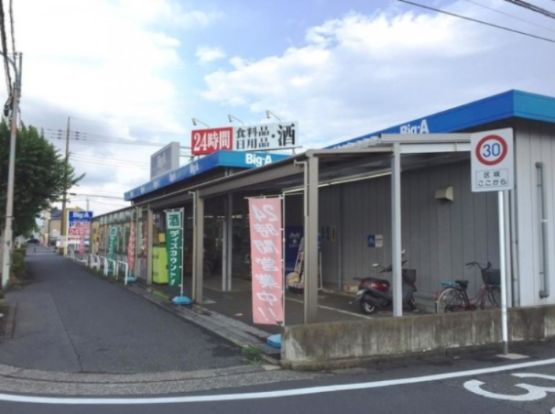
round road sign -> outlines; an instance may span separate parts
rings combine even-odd
[[[489,166],[493,166],[502,162],[508,154],[508,145],[504,138],[498,135],[489,135],[482,138],[475,147],[475,154],[480,163]]]

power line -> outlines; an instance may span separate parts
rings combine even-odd
[[[68,194],[75,197],[77,196],[81,197],[100,198],[114,199],[116,200],[125,201],[123,197],[119,196],[113,196],[94,194],[88,194],[80,193],[82,194],[76,193],[70,193]]]
[[[528,2],[521,0],[505,0],[505,1],[510,3],[524,8],[537,13],[542,14],[548,17],[555,19],[555,13],[548,10],[540,7]]]
[[[138,165],[124,165],[116,163],[108,162],[97,161],[91,160],[81,159],[77,157],[78,158],[73,158],[80,163],[94,164],[98,165],[102,165],[121,168],[128,169],[144,169],[142,166]]]
[[[74,156],[85,158],[99,160],[106,160],[118,162],[126,164],[137,165],[137,160],[126,159],[122,159],[110,157],[108,158],[104,156],[104,157],[95,156],[94,154],[81,153],[77,152],[72,152],[71,154],[72,158]]]
[[[77,142],[80,141],[84,142],[101,143],[107,143],[127,145],[148,146],[154,146],[159,148],[165,145],[164,143],[158,143],[153,141],[135,140],[131,140],[127,138],[123,137],[114,137],[106,135],[103,135],[80,131],[73,131],[74,136],[70,136],[70,139]],[[44,128],[45,131],[49,131],[52,136],[46,138],[55,139],[62,139],[62,134],[66,131],[58,129],[58,130],[48,128]],[[89,135],[113,138],[114,139],[89,139],[88,137]]]
[[[514,33],[533,38],[540,40],[546,41],[551,43],[555,43],[555,39],[548,38],[517,30],[504,26],[499,25],[481,20],[450,12],[437,8],[425,5],[415,2],[407,0],[397,0],[397,1],[417,7],[440,13],[473,22],[478,23],[499,29]]]
[[[8,55],[7,38],[5,28],[4,10],[3,5],[3,0],[0,0],[0,33],[3,55],[5,73],[6,79],[7,89],[9,97],[8,100],[12,100],[12,85]]]
[[[535,27],[539,27],[552,32],[555,33],[553,29],[522,18],[495,8],[485,5],[473,0],[463,0],[474,5],[494,12],[511,18],[522,22],[526,23]]]
[[[9,5],[10,24],[11,30],[12,47],[12,51],[15,57],[16,52],[15,37],[14,19],[13,14],[13,0],[10,0]]]

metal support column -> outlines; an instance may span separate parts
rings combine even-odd
[[[223,225],[222,243],[222,291],[231,291],[232,287],[232,253],[233,245],[232,247],[233,240],[232,236],[233,232],[233,198],[232,194],[228,194],[224,200],[225,210]]]
[[[318,195],[319,173],[319,161],[317,157],[309,154],[307,163],[305,166],[309,173],[305,175],[305,189],[304,194],[305,212],[305,234],[304,238],[305,244],[304,298],[304,323],[313,323],[317,321],[318,291],[319,270],[318,261],[318,210],[319,206]]]
[[[508,334],[508,323],[507,300],[507,286],[506,251],[506,247],[505,230],[506,226],[505,221],[505,203],[503,191],[498,191],[498,216],[499,238],[500,264],[500,269],[501,283],[500,287],[501,297],[501,320],[502,342],[502,350],[504,354],[508,354],[508,345],[509,341]]]
[[[153,262],[152,258],[153,246],[153,213],[149,205],[147,208],[147,250],[148,248],[147,257],[147,285],[152,284]]]
[[[198,303],[202,303],[203,299],[203,274],[204,252],[204,200],[196,190],[193,197],[193,259],[192,292],[192,299]]]
[[[391,199],[392,233],[392,270],[393,316],[402,316],[403,312],[402,295],[402,246],[401,217],[401,149],[399,143],[394,143],[393,157],[391,163]]]

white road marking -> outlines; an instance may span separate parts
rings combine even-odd
[[[524,394],[505,394],[487,391],[480,387],[486,383],[478,380],[470,380],[463,383],[464,388],[471,392],[481,396],[493,399],[512,401],[519,401],[523,402],[540,400],[546,397],[548,393],[552,393],[555,392],[555,388],[520,383],[513,386],[528,391]],[[533,373],[515,373],[511,375],[520,378],[538,378],[548,380],[555,381],[555,376]]]
[[[228,401],[249,400],[300,396],[334,392],[360,390],[430,382],[509,371],[514,370],[555,364],[555,358],[526,362],[485,368],[414,377],[359,383],[330,385],[281,390],[244,393],[205,395],[195,396],[147,397],[98,398],[30,396],[9,394],[0,394],[0,401],[39,404],[74,405],[126,405],[194,403]]]
[[[373,317],[369,316],[358,313],[347,311],[342,309],[336,308],[330,306],[322,305],[318,305],[318,308],[333,311],[339,313],[357,317],[365,319],[376,319]],[[286,301],[295,302],[295,303],[304,304],[304,301],[298,299],[290,298],[286,298]]]

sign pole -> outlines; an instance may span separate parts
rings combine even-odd
[[[500,271],[501,283],[500,287],[501,293],[501,319],[502,341],[503,354],[508,354],[508,323],[507,300],[506,262],[505,253],[505,211],[503,191],[498,191],[498,208],[499,230],[500,267]]]
[[[505,226],[505,208],[504,191],[514,189],[514,165],[513,142],[513,131],[509,128],[497,130],[478,132],[471,134],[471,184],[473,192],[498,192],[498,216],[499,254],[500,262],[499,267],[500,275],[501,315],[501,338],[503,354],[508,354],[508,341],[509,343],[507,300],[507,276]]]

